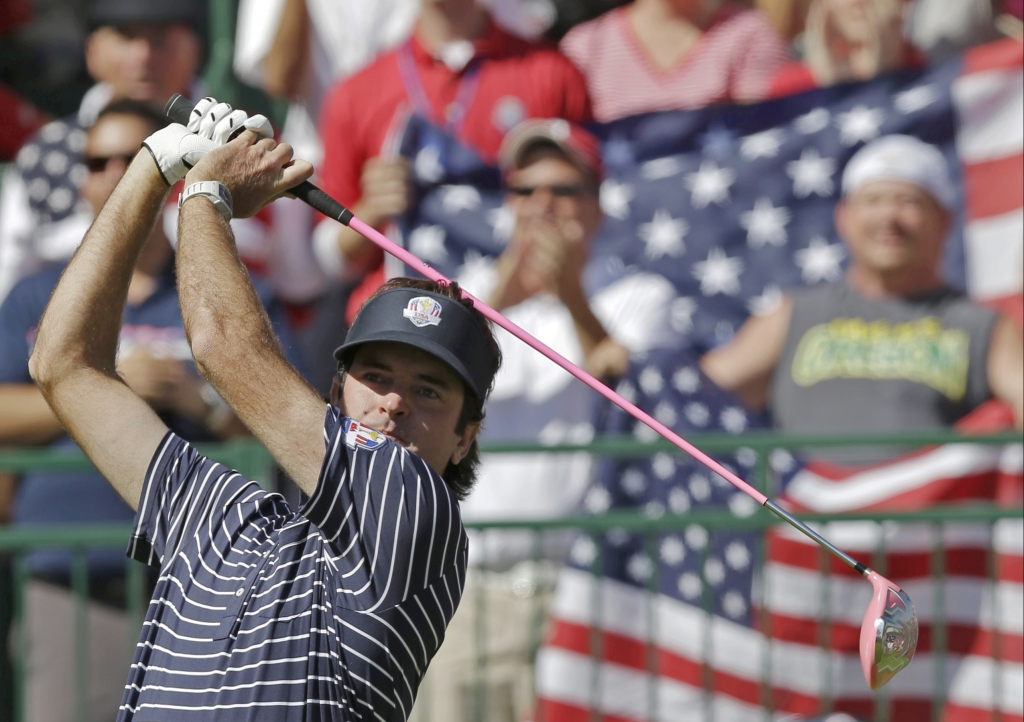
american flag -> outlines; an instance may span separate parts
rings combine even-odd
[[[586,273],[586,286],[592,293],[635,270],[668,277],[678,292],[669,317],[683,344],[636,359],[619,390],[678,432],[717,430],[735,433],[765,425],[702,376],[694,363],[701,353],[729,339],[747,316],[772,309],[785,288],[839,279],[846,253],[831,220],[844,164],[864,143],[891,132],[913,135],[939,147],[950,161],[962,200],[947,247],[944,270],[947,281],[982,301],[997,301],[1020,293],[1024,216],[1024,56],[1020,42],[1009,40],[980,47],[944,65],[758,104],[645,115],[598,127],[609,175],[600,189],[606,220]],[[855,638],[871,588],[834,563],[825,577],[818,548],[784,529],[762,535],[716,532],[693,525],[650,541],[624,532],[578,538],[558,585],[548,638],[538,657],[538,718],[550,722],[593,720],[752,720],[788,713],[814,714],[826,706],[875,718],[875,700],[859,669]],[[825,535],[903,584],[915,602],[923,627],[915,661],[883,690],[883,718],[895,720],[1024,720],[1024,525],[1013,519],[990,527],[830,523]],[[869,469],[840,468],[775,452],[770,461],[786,498],[795,508],[832,513],[869,509],[914,510],[942,501],[993,500],[1009,487],[1020,500],[1022,447],[997,448],[965,443],[933,448]],[[413,161],[419,192],[417,206],[399,225],[406,246],[450,277],[467,279],[488,271],[511,233],[511,218],[502,207],[498,173],[467,149],[424,122],[412,120],[401,148]],[[753,512],[751,501],[686,457],[658,454],[649,459],[601,465],[583,503],[590,512],[638,506],[653,514],[723,508],[741,516]],[[650,437],[651,431],[616,410],[606,410],[598,431]],[[721,460],[745,476],[758,458],[749,449]],[[943,613],[948,654],[933,655],[934,619]],[[988,582],[989,548],[993,549],[997,583]],[[939,533],[946,544],[940,565],[933,551]],[[601,638],[599,659],[589,657],[594,632]],[[931,710],[936,688],[942,693],[942,709]],[[600,578],[591,568],[600,553]]]

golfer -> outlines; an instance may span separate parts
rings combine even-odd
[[[460,298],[459,288],[406,279],[393,280],[364,304],[337,356],[340,369],[327,406],[286,361],[234,246],[228,218],[251,216],[269,201],[310,176],[313,168],[269,137],[269,124],[209,100],[201,102],[189,128],[174,124],[148,138],[94,223],[57,286],[40,324],[29,369],[60,421],[136,514],[128,554],[161,569],[129,674],[118,720],[407,720],[423,676],[459,603],[465,579],[467,544],[457,502],[472,486],[483,405],[500,362],[500,352],[485,319]],[[198,368],[310,499],[298,512],[238,473],[207,458],[167,429],[156,413],[115,374],[119,326],[135,261],[173,186],[184,175],[176,251],[182,317]],[[250,129],[227,143],[239,123]]]

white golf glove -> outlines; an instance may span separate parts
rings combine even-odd
[[[162,175],[167,183],[172,186],[184,177],[189,169],[197,163],[208,152],[218,146],[214,141],[190,133],[185,126],[174,123],[154,133],[143,141],[143,145],[149,150],[157,164]]]
[[[232,109],[231,105],[219,102],[210,96],[198,101],[190,116],[187,127],[190,132],[215,141],[218,146],[227,143],[238,133],[245,129],[252,130],[262,137],[269,138],[273,136],[273,129],[269,120],[261,114],[250,117],[242,110]]]
[[[174,123],[160,130],[148,137],[142,144],[149,150],[168,184],[173,185],[183,178],[186,174],[205,154],[229,141],[234,134],[244,129],[249,129],[264,137],[272,137],[273,131],[269,120],[263,115],[248,116],[243,110],[233,110],[227,103],[218,103],[214,98],[203,98],[193,111],[187,127]]]

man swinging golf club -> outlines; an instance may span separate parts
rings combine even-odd
[[[487,321],[451,285],[397,278],[365,303],[338,353],[339,371],[328,407],[286,361],[234,247],[228,218],[247,216],[311,175],[312,167],[270,138],[269,124],[206,99],[186,127],[175,124],[149,137],[99,215],[58,285],[44,314],[30,365],[32,375],[66,428],[136,514],[128,555],[160,567],[160,575],[130,670],[118,720],[405,720],[411,712],[418,685],[460,600],[466,571],[466,539],[457,502],[472,486],[482,408],[501,358]],[[119,329],[132,267],[171,186],[183,176],[177,262],[182,315],[197,366],[310,499],[299,511],[236,472],[208,459],[172,433],[114,371]],[[248,129],[229,142],[240,123]]]

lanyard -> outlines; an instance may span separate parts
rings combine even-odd
[[[474,56],[464,71],[454,100],[445,110],[446,117],[442,125],[447,132],[453,135],[460,131],[479,84],[479,60]],[[434,122],[438,122],[424,88],[413,54],[410,39],[398,51],[398,61],[401,78],[416,112],[425,118]]]

